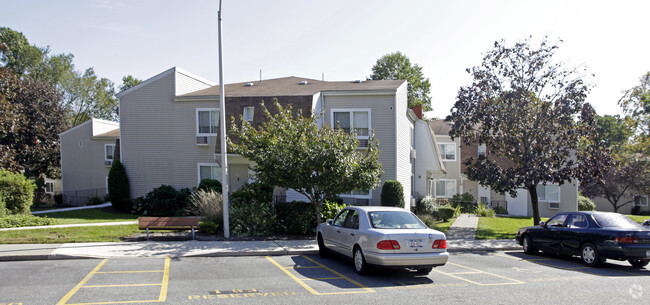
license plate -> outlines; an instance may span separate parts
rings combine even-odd
[[[419,239],[417,240],[408,240],[408,243],[409,247],[413,248],[414,247],[423,247],[423,240]]]

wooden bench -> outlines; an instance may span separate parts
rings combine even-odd
[[[147,236],[147,240],[149,240],[149,230],[192,230],[192,240],[194,240],[195,234],[195,230],[199,225],[199,217],[138,217],[139,230],[146,230]]]

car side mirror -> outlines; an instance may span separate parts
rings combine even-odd
[[[544,221],[540,221],[539,224],[539,226],[546,228],[547,226],[545,222]]]
[[[326,221],[327,225],[332,225],[333,220],[331,219],[329,219]]]

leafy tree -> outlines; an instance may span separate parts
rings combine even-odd
[[[592,144],[595,139],[595,111],[585,101],[589,88],[577,74],[577,69],[566,70],[561,64],[551,62],[558,43],[549,44],[545,38],[538,47],[532,47],[530,38],[511,47],[506,46],[503,41],[495,42],[494,49],[486,52],[482,65],[466,70],[473,76],[473,84],[460,88],[455,104],[448,119],[453,122],[450,134],[454,139],[459,137],[466,146],[475,141],[490,148],[486,155],[468,159],[465,163],[467,177],[502,193],[508,192],[514,197],[518,188],[527,189],[530,194],[535,225],[540,221],[537,188],[538,184],[554,183],[561,184],[577,178],[602,176],[602,164],[609,160],[606,153]]]
[[[129,206],[130,192],[130,187],[126,171],[120,160],[114,160],[109,171],[108,182],[108,186],[109,198],[114,208],[120,211],[130,211],[131,207]]]
[[[39,81],[21,80],[4,68],[0,68],[0,108],[8,111],[0,114],[0,124],[3,128],[0,133],[0,167],[14,172],[23,171],[27,177],[38,177],[41,173],[51,177],[60,177],[60,154],[58,134],[66,130],[68,126],[63,111],[60,106],[61,95],[49,85]]]
[[[123,91],[124,91],[141,83],[142,83],[142,80],[136,78],[131,75],[126,75],[128,76],[124,76],[122,79],[123,84],[119,87],[120,92]]]
[[[603,148],[609,148],[618,151],[627,144],[634,131],[630,127],[619,115],[605,115],[603,116],[598,116],[596,122],[597,137],[595,141],[595,144]]]
[[[367,80],[394,80],[403,79],[408,81],[408,107],[411,108],[419,105],[423,106],[424,111],[431,111],[430,84],[429,79],[424,77],[421,66],[411,63],[408,57],[398,51],[398,52],[387,54],[378,59],[376,63],[372,68],[372,73]]]
[[[95,73],[93,68],[88,68],[83,74],[79,72],[74,72],[73,77],[64,80],[62,86],[65,92],[64,99],[64,107],[68,114],[71,125],[75,126],[84,122],[92,118],[97,118],[115,121],[119,118],[117,110],[118,104],[115,95],[113,82],[105,78],[99,78]]]
[[[636,152],[640,152],[650,156],[650,70],[648,73],[640,78],[640,84],[632,88],[625,91],[623,96],[618,103],[623,109],[626,121],[635,129],[634,146],[630,147]]]
[[[290,188],[305,196],[312,203],[318,224],[321,220],[320,208],[325,198],[332,198],[339,194],[356,190],[371,189],[378,186],[381,174],[381,164],[378,160],[379,151],[373,137],[369,140],[368,148],[364,151],[357,150],[359,143],[357,138],[339,129],[333,129],[329,126],[318,127],[316,116],[303,117],[301,113],[294,114],[290,105],[284,109],[276,99],[274,102],[277,112],[272,115],[262,102],[262,111],[268,120],[256,129],[246,122],[237,125],[232,117],[232,135],[240,139],[239,145],[229,139],[228,145],[232,153],[239,154],[256,163],[254,170],[257,178],[260,182],[285,188]]]

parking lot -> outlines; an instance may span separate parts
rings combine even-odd
[[[199,258],[150,258],[16,262],[1,262],[0,305],[9,304],[144,304],[157,303],[180,304],[214,304],[231,303],[298,304],[307,302],[311,304],[352,303],[366,304],[381,303],[411,304],[429,302],[432,297],[450,304],[459,303],[513,304],[531,300],[549,299],[555,303],[588,302],[608,303],[645,304],[650,296],[650,270],[633,268],[627,262],[609,261],[600,268],[583,267],[576,258],[525,255],[520,251],[497,252],[453,253],[447,265],[436,268],[426,276],[403,270],[378,270],[367,276],[360,276],[355,273],[351,263],[341,259],[322,259],[317,256],[278,256]]]

